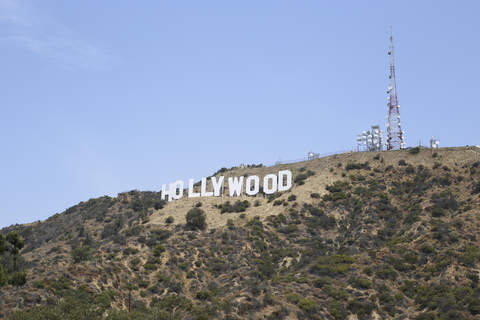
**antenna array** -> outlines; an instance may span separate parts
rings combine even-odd
[[[430,147],[432,150],[438,148],[439,148],[439,140],[436,139],[432,136],[430,140]]]
[[[357,134],[357,140],[358,146],[362,146],[364,147],[366,151],[382,151],[383,145],[382,140],[383,142],[383,131],[381,130],[379,125],[378,124],[375,126],[371,125],[371,131],[364,131],[360,134]]]
[[[387,105],[389,108],[386,127],[387,127],[387,140],[386,142],[387,150],[396,150],[405,148],[405,144],[403,134],[405,133],[401,129],[400,113],[399,110],[400,106],[398,105],[396,87],[395,71],[393,38],[391,29],[391,34],[390,41],[391,41],[389,54],[390,56],[390,84],[388,87],[387,94],[389,94],[388,101]]]

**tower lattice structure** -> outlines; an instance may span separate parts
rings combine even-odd
[[[387,127],[387,140],[386,142],[387,150],[397,150],[405,148],[405,144],[403,135],[404,133],[401,129],[401,125],[399,107],[397,98],[396,83],[395,74],[394,51],[392,30],[391,29],[390,46],[390,50],[388,53],[390,56],[390,84],[388,87],[387,94],[389,94],[388,100],[387,104],[389,108],[388,116],[386,117],[388,121],[386,125]]]

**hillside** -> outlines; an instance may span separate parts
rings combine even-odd
[[[266,167],[251,166],[220,170],[215,176],[235,177],[276,173],[281,170],[291,170],[294,182],[290,190],[267,197],[261,193],[256,197],[187,197],[171,202],[161,200],[159,192],[131,190],[114,198],[106,196],[82,202],[46,220],[4,228],[1,233],[17,232],[25,243],[18,267],[28,271],[27,283],[22,287],[2,286],[0,294],[0,316],[10,319],[136,319],[480,319],[480,289],[479,284],[480,246],[480,148],[475,147],[440,148],[434,153],[425,149],[363,153],[348,153],[297,163]],[[206,227],[185,221],[189,211],[195,214],[205,213]]]

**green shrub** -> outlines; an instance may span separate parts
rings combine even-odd
[[[105,291],[103,291],[95,296],[95,303],[99,305],[100,305],[101,309],[105,310],[111,307],[111,299],[109,294]]]
[[[337,320],[346,320],[348,315],[348,313],[344,305],[344,304],[339,302],[334,299],[329,299],[328,302],[328,310],[333,317]]]
[[[52,287],[57,290],[66,290],[70,289],[71,283],[63,274],[56,282],[52,284]]]
[[[284,214],[282,213],[281,213],[277,215],[278,222],[284,224],[282,223],[286,223],[286,219],[287,220]]]
[[[434,249],[432,246],[425,244],[420,247],[420,251],[426,254],[432,254],[436,253],[435,247]]]
[[[411,264],[415,264],[418,260],[418,256],[414,254],[412,254],[406,253],[408,254],[404,254],[403,259],[406,262]]]
[[[140,263],[140,258],[138,257],[136,257],[130,260],[130,264],[135,267],[136,266]]]
[[[221,209],[221,213],[222,213],[243,212],[250,206],[250,204],[248,200],[243,200],[245,201],[237,201],[232,205],[229,200],[217,207]]]
[[[174,220],[173,216],[170,216],[166,218],[165,223],[167,224],[171,224],[175,221]]]
[[[315,287],[321,288],[327,285],[331,285],[332,283],[332,279],[330,277],[326,276],[327,277],[320,277],[316,279],[312,282]]]
[[[206,300],[211,298],[215,295],[212,292],[208,291],[198,291],[196,294],[195,298],[199,300]]]
[[[153,271],[157,270],[159,268],[154,264],[150,263],[146,263],[144,266],[144,269],[148,270]]]
[[[348,283],[350,283],[353,287],[357,288],[366,289],[370,289],[372,286],[372,282],[367,279],[357,278],[352,278],[354,277],[350,278],[349,277]]]
[[[370,302],[362,302],[355,300],[350,300],[347,305],[347,308],[353,313],[357,314],[358,317],[361,318],[364,316],[370,316],[375,308],[375,305]]]
[[[357,169],[358,170],[362,169],[369,170],[371,169],[368,162],[362,163],[349,162],[346,166],[346,170],[349,171],[349,170],[353,170]]]
[[[276,275],[276,271],[275,266],[270,259],[266,259],[262,260],[263,259],[258,259],[257,262],[257,274],[261,280],[265,280],[269,279],[273,276]]]
[[[314,313],[317,309],[317,303],[315,300],[311,299],[300,299],[297,304],[298,307],[302,310],[307,313]]]
[[[329,285],[325,285],[322,289],[328,293],[330,297],[331,297],[337,300],[347,300],[349,296],[349,293],[345,290],[342,288],[334,288],[333,286]]]
[[[159,244],[155,246],[153,250],[153,256],[158,257],[166,250],[164,246],[160,244]]]
[[[459,263],[463,265],[468,267],[472,267],[479,261],[480,257],[480,253],[479,249],[475,246],[473,245],[469,245],[464,248],[464,252],[458,259]]]
[[[302,184],[301,182],[305,183],[304,182],[304,180],[305,180],[309,177],[315,175],[315,172],[314,172],[310,170],[307,171],[299,174],[294,178],[294,182],[298,184]]]
[[[46,285],[44,280],[40,280],[38,281],[37,281],[33,283],[33,287],[41,289],[45,288],[45,284]]]
[[[394,280],[397,278],[398,274],[390,265],[383,265],[376,271],[375,275],[381,279],[385,279]]]
[[[138,253],[140,251],[136,248],[128,247],[123,250],[123,255],[133,255]]]
[[[420,152],[420,148],[418,147],[413,147],[415,148],[411,148],[409,151],[410,154],[415,155],[413,154],[418,154]]]
[[[373,271],[372,268],[368,267],[364,267],[366,268],[363,268],[363,271],[366,275],[371,276],[373,275]]]
[[[145,280],[139,279],[141,278],[136,278],[135,280],[139,287],[142,288],[147,288],[149,284],[149,282]]]
[[[284,200],[275,200],[273,204],[273,206],[278,206],[283,204]]]
[[[333,255],[331,256],[323,256],[318,258],[317,262],[311,269],[312,272],[317,272],[324,275],[332,276],[341,274],[345,274],[349,269],[351,264],[355,261],[353,257],[348,256],[344,255]]]
[[[297,304],[302,298],[302,296],[300,294],[296,293],[290,293],[286,295],[287,302],[288,301],[292,303]]]

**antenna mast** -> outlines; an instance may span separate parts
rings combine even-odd
[[[387,106],[389,107],[389,112],[387,117],[387,143],[386,141],[387,150],[396,150],[405,148],[405,144],[403,136],[404,133],[401,129],[399,106],[397,100],[394,57],[394,51],[392,29],[390,26],[391,35],[390,40],[391,41],[389,54],[390,56],[390,84],[388,87],[387,94],[389,94]]]

